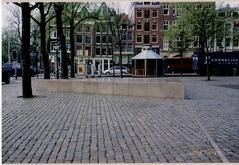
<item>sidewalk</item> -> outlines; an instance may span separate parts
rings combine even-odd
[[[2,85],[2,163],[117,163],[188,162],[226,162],[227,160],[231,162],[239,162],[239,132],[238,128],[239,122],[239,111],[238,107],[239,91],[235,86],[239,86],[238,77],[211,78],[215,80],[210,82],[204,81],[203,77],[186,77],[174,78],[166,78],[152,79],[152,81],[166,80],[168,79],[184,81],[185,87],[186,99],[182,101],[153,99],[138,97],[112,96],[88,95],[70,93],[38,92],[34,91],[34,82],[38,80],[33,77],[33,92],[36,97],[29,99],[16,98],[21,95],[21,79],[15,80],[13,79],[9,85]],[[230,87],[223,87],[226,83]]]

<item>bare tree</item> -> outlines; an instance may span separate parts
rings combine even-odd
[[[68,62],[66,48],[66,42],[65,37],[63,32],[63,28],[62,15],[64,7],[65,4],[61,3],[54,3],[54,8],[56,15],[57,32],[59,39],[61,47],[62,52],[61,55],[62,62],[61,63],[62,73],[61,77],[64,79],[68,79]]]
[[[39,21],[35,18],[32,15],[31,18],[40,26],[41,46],[41,51],[43,59],[44,77],[44,79],[50,79],[50,75],[49,60],[49,56],[46,49],[46,27],[47,23],[55,17],[55,15],[49,15],[49,14],[52,4],[53,3],[45,4],[43,2],[39,2],[41,3],[38,3],[38,8],[40,12],[40,21]]]
[[[109,27],[113,37],[115,46],[119,49],[119,54],[120,72],[120,77],[123,78],[122,65],[122,52],[124,47],[123,43],[124,39],[123,36],[126,35],[127,37],[127,28],[131,27],[130,26],[129,20],[128,20],[126,15],[122,12],[121,11],[120,7],[118,3],[112,3],[112,8],[108,8],[108,17]],[[123,26],[124,24],[124,28]]]
[[[33,97],[32,91],[31,80],[30,60],[30,19],[30,15],[31,11],[35,9],[37,6],[38,5],[31,6],[29,3],[25,2],[23,3],[13,3],[15,4],[20,7],[21,7],[22,15],[22,42],[21,46],[22,60],[22,90],[23,98],[29,98]]]
[[[88,19],[88,20],[91,19],[95,20],[99,18],[98,17],[95,12],[93,12],[85,16],[82,16],[79,14],[81,9],[87,6],[86,5],[86,4],[78,2],[76,3],[69,3],[65,5],[65,14],[67,22],[65,23],[68,23],[70,27],[70,36],[71,54],[71,72],[70,77],[75,77],[75,67],[74,63],[75,51],[75,42],[74,33],[77,26],[84,21]]]

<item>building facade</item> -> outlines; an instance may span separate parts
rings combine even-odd
[[[180,18],[185,12],[186,8],[196,8],[205,5],[212,7],[210,8],[215,8],[215,2],[133,2],[132,4],[131,19],[134,23],[135,26],[134,31],[134,52],[135,54],[139,53],[144,46],[151,45],[153,50],[157,53],[162,55],[164,57],[169,57],[167,56],[178,54],[173,51],[170,45],[170,42],[166,34],[170,27],[171,26],[176,25]],[[196,35],[193,42],[190,45],[189,49],[187,53],[192,55],[193,50],[199,47],[198,41],[198,37]]]
[[[228,52],[235,51],[239,51],[239,9],[237,8],[231,8],[230,6],[226,6],[226,7],[218,9],[218,17],[219,15],[220,19],[225,20],[224,28],[224,32],[220,35],[217,36],[215,41],[214,44],[214,51],[221,51]]]

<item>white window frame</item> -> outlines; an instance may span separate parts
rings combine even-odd
[[[143,29],[142,26],[143,28],[142,22],[143,21],[137,21],[136,26],[136,30],[142,30]],[[142,24],[141,25],[141,27],[142,28],[138,29],[138,23]]]
[[[152,12],[152,18],[159,18],[158,17],[158,10],[157,9],[153,9]],[[155,10],[156,12],[156,17],[154,16]]]
[[[168,4],[164,4],[163,7],[163,15],[168,15],[169,15],[169,5]],[[166,10],[168,11],[167,14],[164,13],[165,9]]]
[[[151,41],[152,43],[156,43],[158,42],[158,36],[155,34],[154,33],[151,37]],[[156,41],[154,42],[153,41],[153,36],[156,36]]]
[[[151,24],[152,28],[151,26],[152,31],[157,31],[158,29],[158,25],[157,21],[152,21],[152,26]],[[153,25],[156,25],[156,29],[153,29]]]
[[[82,34],[77,34],[76,37],[76,42],[82,44],[83,42],[83,36]],[[82,41],[80,42],[77,41],[78,36],[81,36],[82,38],[81,39]]]
[[[140,9],[136,9],[136,18],[142,18],[143,14],[142,10]],[[141,12],[141,17],[138,17],[137,13],[140,12]]]
[[[163,30],[166,30],[166,31],[169,30],[169,21],[168,20],[164,20],[163,22]],[[168,28],[166,29],[164,27],[165,26],[167,25]],[[167,22],[167,23],[166,24],[166,22]]]
[[[136,35],[136,43],[143,43],[142,42],[142,35]],[[140,42],[138,42],[138,36],[140,36],[141,40]]]

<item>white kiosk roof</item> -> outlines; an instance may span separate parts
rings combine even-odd
[[[145,59],[164,59],[162,57],[153,51],[152,51],[150,47],[148,48],[143,48],[142,51],[131,59],[135,60],[142,59],[140,60]]]

